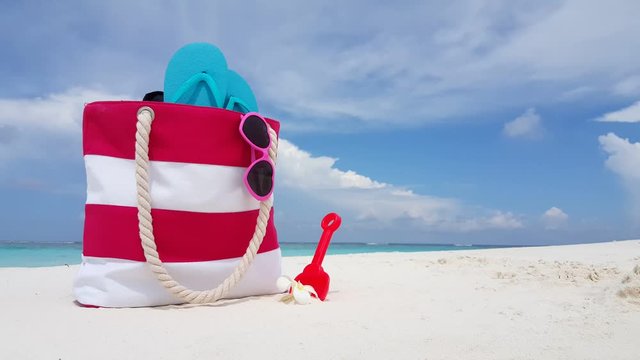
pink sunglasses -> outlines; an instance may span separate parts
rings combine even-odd
[[[272,194],[274,185],[274,165],[269,157],[269,149],[271,144],[271,140],[268,131],[269,127],[265,119],[257,113],[250,112],[243,115],[240,124],[240,132],[245,141],[252,147],[252,163],[247,169],[243,177],[244,183],[251,195],[256,199],[260,201],[264,201]],[[256,159],[254,150],[260,152],[261,156]]]

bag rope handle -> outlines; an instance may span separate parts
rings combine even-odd
[[[259,213],[254,233],[245,253],[232,273],[216,288],[207,290],[192,290],[177,282],[168,272],[159,257],[153,231],[151,208],[151,200],[149,190],[149,142],[152,123],[155,117],[154,111],[149,107],[145,106],[140,108],[137,113],[137,125],[135,149],[137,200],[139,233],[146,260],[157,279],[166,289],[179,298],[191,304],[201,304],[214,302],[225,296],[232,287],[239,282],[253,261],[265,235],[273,201],[272,197],[260,203]],[[268,131],[271,141],[269,152],[270,159],[275,164],[278,142],[277,135],[272,128],[268,126]]]

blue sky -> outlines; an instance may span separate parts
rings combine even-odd
[[[213,43],[222,49],[230,66],[250,82],[263,113],[280,120],[283,125],[276,194],[276,219],[281,241],[317,241],[321,216],[330,210],[340,213],[345,221],[335,240],[359,242],[409,242],[496,244],[540,244],[585,242],[640,238],[640,49],[639,3],[635,1],[606,2],[588,0],[535,3],[523,1],[416,1],[375,5],[365,1],[339,1],[305,4],[293,1],[276,2],[144,1],[67,2],[63,4],[43,1],[5,3],[0,21],[0,241],[81,241],[85,189],[80,126],[83,103],[96,100],[139,99],[148,91],[162,89],[164,69],[174,50],[195,40]]]

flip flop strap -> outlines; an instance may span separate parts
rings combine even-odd
[[[244,108],[244,112],[243,113],[251,112],[252,111],[246,103],[245,101],[239,98],[234,96],[230,96],[225,108],[228,110],[233,110],[235,106],[235,105],[239,105],[243,107]]]
[[[173,97],[170,102],[177,103],[189,90],[193,88],[200,83],[203,82],[208,86],[213,95],[215,103],[215,107],[222,108],[224,105],[224,97],[218,87],[214,79],[208,74],[204,72],[200,72],[192,76],[181,85],[175,93]]]
[[[215,288],[208,290],[192,290],[180,284],[167,271],[159,257],[153,231],[151,208],[151,199],[149,191],[149,142],[152,122],[156,116],[150,107],[146,106],[139,109],[137,115],[137,125],[135,149],[137,196],[138,219],[139,233],[146,261],[152,271],[158,280],[166,289],[179,298],[189,303],[196,304],[212,303],[224,297],[232,287],[236,285],[241,279],[255,258],[264,237],[272,206],[272,197],[261,202],[255,230],[247,249],[245,253],[231,275]],[[276,132],[269,126],[268,130],[271,141],[269,156],[274,165],[277,155],[277,147],[278,141]]]

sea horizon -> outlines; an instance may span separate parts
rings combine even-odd
[[[38,267],[72,265],[81,263],[82,242],[45,242],[23,241],[0,241],[0,267]],[[454,244],[410,243],[370,243],[342,242],[336,241],[331,244],[327,252],[328,255],[358,254],[388,252],[410,252],[443,251],[524,247],[532,245],[498,245]],[[317,242],[279,242],[283,257],[298,256],[313,256]]]
[[[512,244],[499,244],[477,243],[470,244],[462,243],[442,243],[420,242],[360,242],[335,240],[330,243],[333,244],[369,245],[371,246],[384,245],[415,245],[420,246],[424,245],[445,246],[455,246],[459,247],[478,246],[512,247],[532,247],[543,246],[566,245],[577,244],[572,242],[562,243]],[[58,244],[82,244],[84,241],[45,241],[23,240],[0,240],[0,245],[11,244],[49,244],[53,245]],[[317,241],[278,241],[279,244],[317,244]],[[599,241],[584,242],[587,243],[595,243],[615,241],[617,240],[603,240]]]
[[[74,265],[81,264],[82,242],[68,241],[69,242],[5,241],[0,241],[0,268],[7,267],[40,267]],[[453,244],[427,243],[403,243],[399,242],[377,243],[346,242],[336,241],[331,243],[326,255],[336,255],[392,252],[426,252],[494,249],[573,245],[573,243],[559,244]],[[283,257],[300,256],[313,256],[318,242],[305,242],[279,242]],[[588,243],[602,243],[615,242],[619,240],[610,240]]]

